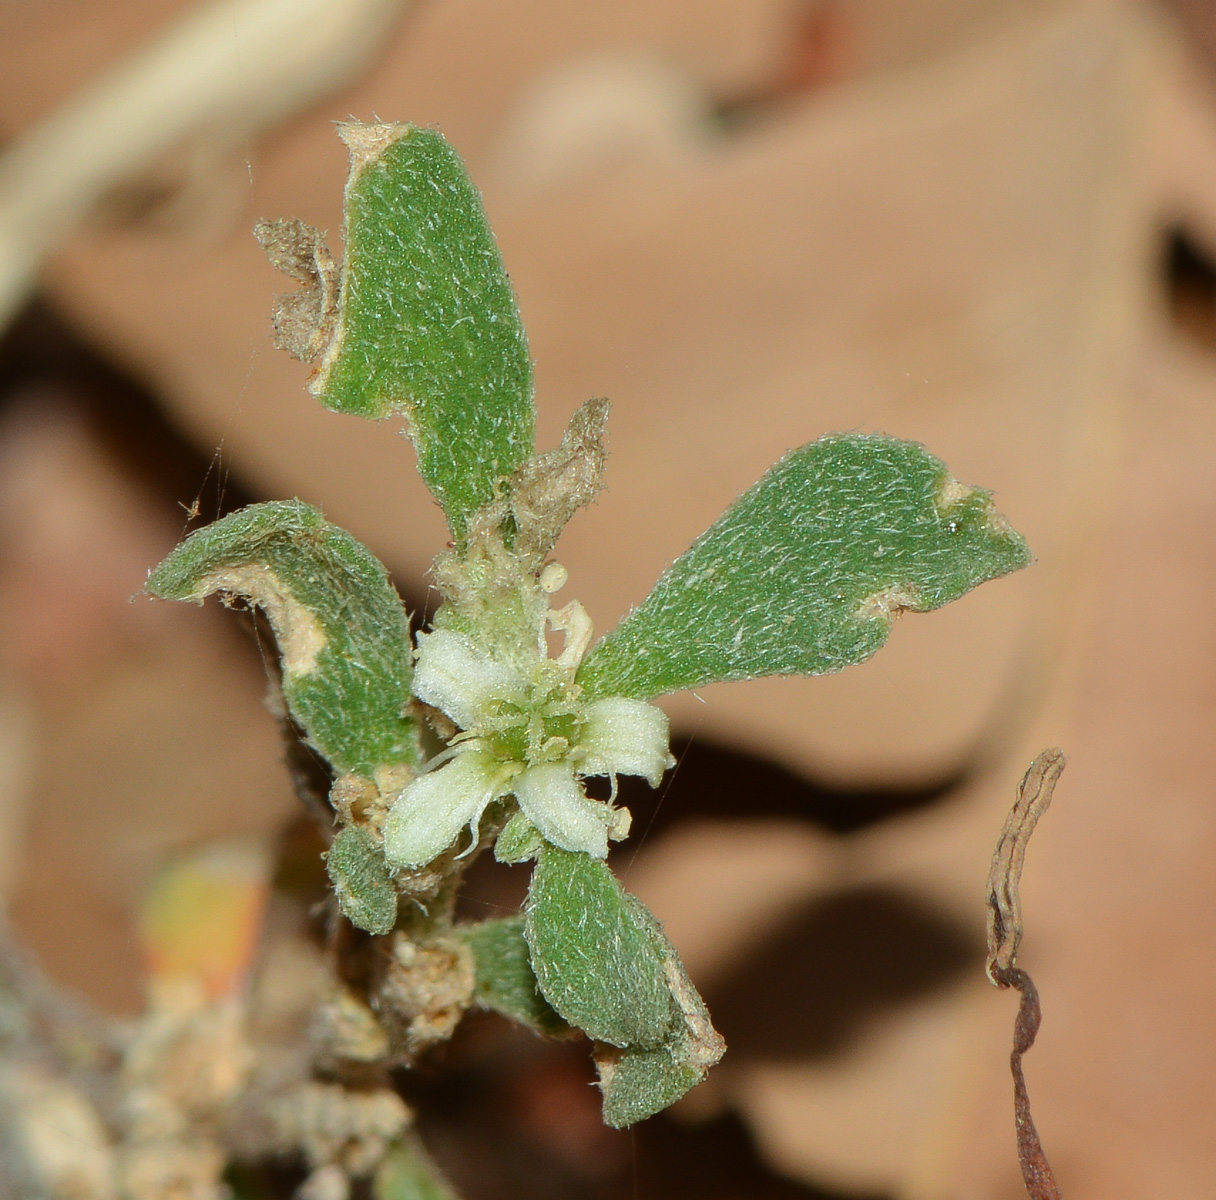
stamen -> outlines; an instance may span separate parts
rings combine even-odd
[[[446,748],[431,758],[418,772],[418,776],[428,774],[460,754],[469,750],[479,749],[476,733],[466,732],[458,735],[451,740]]]
[[[563,652],[556,660],[558,665],[571,671],[576,669],[590,646],[594,630],[592,621],[580,602],[575,599],[560,609],[549,611],[546,615],[550,627],[556,631],[562,631],[566,634]]]

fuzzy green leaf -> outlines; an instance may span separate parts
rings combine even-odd
[[[415,1137],[410,1137],[389,1149],[373,1177],[371,1193],[374,1200],[458,1200],[456,1193],[438,1171]]]
[[[705,1070],[681,1061],[677,1050],[661,1047],[656,1049],[624,1050],[605,1048],[595,1057],[603,1096],[603,1120],[612,1128],[624,1128],[662,1111],[684,1095],[704,1078]]]
[[[638,915],[639,903],[626,894],[604,861],[548,845],[541,852],[531,882],[526,910],[525,932],[537,981],[545,998],[564,1019],[598,1041],[621,1047],[658,1047],[668,1042],[678,1021],[678,1012],[669,989],[662,959],[647,921]]]
[[[777,675],[830,673],[865,660],[883,645],[899,610],[929,611],[960,597],[976,585],[1019,568],[1032,560],[1024,541],[995,510],[989,493],[957,484],[943,463],[917,444],[881,436],[832,435],[789,453],[746,493],[664,573],[645,602],[591,650],[578,676],[589,697],[620,695],[641,699],[713,682]]]
[[[396,923],[398,900],[382,851],[366,830],[357,826],[347,826],[337,834],[326,856],[326,865],[341,911],[358,928],[372,934],[380,935],[390,932]]]
[[[568,1032],[569,1028],[542,996],[532,969],[523,930],[524,918],[515,916],[456,929],[454,933],[466,942],[473,954],[475,965],[474,1000],[479,1007],[495,1011],[539,1032],[552,1035]]]
[[[625,895],[639,924],[646,929],[663,966],[667,985],[680,1017],[670,1032],[665,1046],[659,1049],[599,1047],[595,1056],[603,1095],[603,1118],[610,1127],[623,1128],[668,1107],[701,1081],[726,1050],[725,1042],[714,1028],[707,1009],[663,929],[646,907],[633,896]]]
[[[339,771],[371,775],[376,767],[404,763],[417,764],[420,757],[415,724],[403,714],[410,697],[411,650],[406,613],[380,562],[349,534],[325,521],[318,510],[297,500],[253,505],[194,533],[151,573],[145,590],[156,597],[199,602],[215,592],[242,597],[263,609],[276,635],[283,669],[283,691],[291,712],[314,746]]]
[[[444,509],[455,536],[463,536],[469,515],[494,497],[500,479],[510,474],[531,455],[534,435],[533,381],[529,350],[512,289],[477,192],[458,157],[439,132],[407,125],[347,125],[339,129],[351,150],[351,172],[346,191],[346,247],[336,333],[309,388],[330,408],[375,419],[401,412],[407,419],[423,478]]]
[[[494,849],[494,855],[497,861],[507,864],[517,864],[536,858],[545,843],[543,836],[522,812],[516,812],[508,821],[496,839]]]
[[[540,854],[529,895],[525,925],[533,970],[547,1000],[564,1018],[601,1044],[597,1049],[606,1123],[623,1128],[666,1107],[698,1083],[726,1048],[661,926],[639,900],[624,891],[603,861],[547,846]]]

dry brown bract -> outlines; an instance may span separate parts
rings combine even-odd
[[[331,343],[337,326],[340,286],[340,272],[322,232],[303,222],[292,219],[258,220],[254,228],[254,235],[275,268],[303,284],[297,291],[278,295],[272,317],[276,345],[301,361],[312,362],[321,356]]]

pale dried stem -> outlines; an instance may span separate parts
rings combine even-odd
[[[380,46],[406,0],[217,0],[202,6],[83,89],[27,131],[0,156],[0,328],[27,297],[43,259],[106,194],[138,174],[171,149],[200,134],[232,147],[351,80]]]
[[[1029,974],[1015,965],[1023,930],[1019,889],[1027,845],[1040,817],[1049,807],[1056,784],[1067,762],[1062,752],[1054,748],[1043,751],[1034,761],[1019,785],[1017,797],[997,843],[988,880],[988,977],[998,987],[1015,989],[1021,994],[1010,1061],[1015,1095],[1015,1123],[1019,1158],[1026,1190],[1031,1200],[1061,1200],[1061,1195],[1045,1155],[1032,1116],[1021,1059],[1033,1044],[1042,1018],[1038,992]]]

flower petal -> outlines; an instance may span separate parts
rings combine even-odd
[[[422,867],[450,847],[467,823],[474,831],[488,803],[509,790],[509,775],[498,761],[483,752],[472,750],[461,754],[441,768],[419,776],[408,785],[394,803],[387,817],[384,834],[384,848],[387,861],[393,867]]]
[[[514,780],[512,787],[522,811],[547,841],[566,850],[584,852],[596,858],[605,858],[607,853],[608,826],[612,819],[612,811],[607,805],[590,800],[585,794],[569,761],[531,766]]]
[[[665,771],[675,764],[669,750],[669,723],[666,714],[654,704],[622,697],[609,697],[591,703],[586,710],[586,724],[579,738],[581,757],[578,768],[583,775],[631,774],[645,777],[652,787],[657,787]]]
[[[426,703],[440,709],[462,729],[475,727],[486,703],[495,698],[511,698],[521,691],[520,680],[512,669],[493,660],[464,635],[441,629],[426,635],[418,634],[418,647],[412,692]]]

